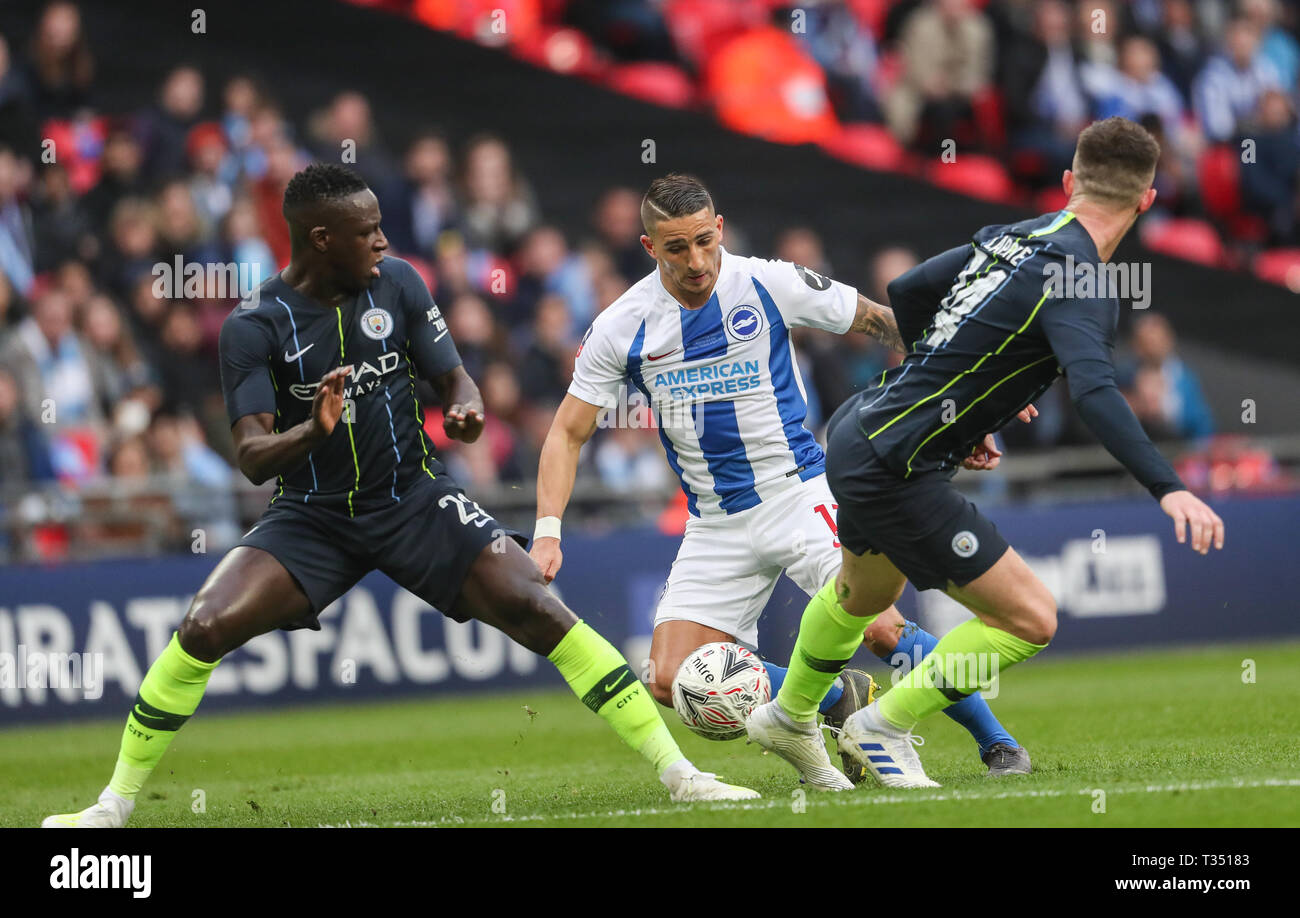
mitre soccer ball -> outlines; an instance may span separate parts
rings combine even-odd
[[[712,740],[729,740],[745,735],[745,720],[754,708],[771,700],[771,682],[764,665],[752,652],[736,643],[720,643],[704,644],[685,659],[677,672],[672,693],[674,707],[683,722],[695,733]]]

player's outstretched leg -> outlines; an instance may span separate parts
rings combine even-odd
[[[876,615],[893,604],[902,590],[902,575],[879,571],[878,576],[853,579],[861,593],[852,612],[840,602],[848,597],[849,581],[843,568],[812,597],[802,616],[799,634],[786,677],[774,701],[755,710],[746,727],[752,740],[783,757],[795,767],[804,781],[816,788],[828,790],[852,789],[852,783],[831,766],[816,720],[817,709],[861,642],[864,632]],[[855,557],[844,551],[845,559]],[[887,559],[873,556],[888,565]]]
[[[501,630],[518,643],[550,660],[583,703],[611,726],[623,741],[652,764],[675,801],[755,799],[756,791],[723,783],[714,775],[699,771],[681,752],[659,714],[649,693],[616,649],[565,606],[549,589],[533,561],[512,541],[506,541],[504,552],[494,545],[485,547],[475,560],[461,590],[456,612],[466,613]]]
[[[126,721],[116,766],[108,786],[101,793],[97,802],[81,812],[47,817],[41,825],[47,828],[122,827],[133,811],[135,798],[181,727],[197,709],[212,671],[223,656],[257,635],[311,613],[310,603],[290,574],[270,553],[243,545],[230,551],[213,571],[195,597],[184,621],[143,679]]]
[[[916,756],[904,739],[920,720],[963,699],[1011,666],[1028,659],[1043,649],[1056,631],[1056,606],[1051,594],[1014,550],[1009,548],[990,569],[962,588],[950,584],[947,593],[970,608],[978,617],[956,627],[941,638],[931,654],[872,705],[850,718],[841,739],[841,749],[859,747],[863,758],[874,754],[905,760]],[[896,762],[906,776],[909,769],[905,761]]]
[[[981,759],[988,767],[987,777],[1028,774],[1032,769],[1028,753],[1016,741],[998,720],[983,697],[977,692],[944,709],[944,714],[965,728],[976,741]],[[867,630],[864,642],[872,653],[895,669],[901,678],[924,658],[931,655],[939,640],[914,622],[904,619],[896,609],[891,608],[880,615]]]

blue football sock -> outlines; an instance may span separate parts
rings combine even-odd
[[[998,742],[1015,747],[1019,745],[999,722],[981,695],[977,692],[944,709],[945,714],[969,731],[976,741],[981,755]],[[939,640],[914,622],[907,621],[894,650],[887,656],[880,658],[903,673],[908,673],[914,664],[932,652]]]
[[[777,696],[788,669],[764,660],[764,665],[768,672],[771,683],[771,689],[772,699]],[[824,713],[841,699],[843,692],[843,686],[838,677],[819,706],[819,712]]]

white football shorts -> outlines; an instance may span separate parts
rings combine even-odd
[[[783,571],[810,597],[840,569],[841,551],[836,532],[836,505],[824,475],[817,475],[764,502],[734,515],[717,518],[689,518],[682,543],[656,610],[654,625],[675,620],[695,622],[733,635],[737,642],[752,648],[757,646],[757,623]],[[797,621],[802,609],[792,610],[792,621]]]

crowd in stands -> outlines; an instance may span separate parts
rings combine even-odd
[[[1063,201],[1058,178],[1070,161],[1078,130],[1094,119],[1120,114],[1144,123],[1163,143],[1154,216],[1143,223],[1144,240],[1155,249],[1208,264],[1253,268],[1261,277],[1300,289],[1300,239],[1297,227],[1297,179],[1300,163],[1296,110],[1300,52],[1297,2],[1278,0],[763,0],[351,0],[403,12],[432,27],[449,30],[661,104],[708,107],[730,128],[779,141],[817,143],[839,156],[874,168],[907,169],[966,193],[1054,209]]]
[[[341,138],[357,142],[356,168],[379,196],[392,251],[417,265],[441,306],[468,371],[481,386],[488,417],[485,433],[475,445],[449,443],[442,435],[439,410],[429,410],[427,428],[455,476],[471,491],[533,479],[542,442],[570,378],[576,344],[593,318],[654,266],[639,244],[641,189],[614,187],[602,192],[582,238],[570,238],[548,222],[506,138],[420,131],[402,148],[391,147],[376,129],[368,98],[344,91],[315,111],[284,111],[273,90],[244,75],[214,86],[195,67],[180,65],[160,78],[155,99],[134,111],[100,110],[95,91],[96,58],[75,4],[58,0],[45,7],[32,35],[0,35],[0,490],[10,497],[55,481],[72,489],[166,480],[186,482],[194,491],[222,495],[236,478],[215,350],[219,329],[239,295],[188,297],[158,284],[157,266],[175,262],[237,264],[249,268],[254,285],[288,261],[290,244],[279,206],[288,178],[315,158],[338,160]],[[1214,427],[1192,371],[1180,361],[1169,324],[1154,313],[1135,325],[1127,384],[1135,408],[1153,434],[1181,439],[1206,436]],[[855,44],[818,26],[804,38],[816,54],[840,63],[845,89],[833,97],[848,113],[879,113],[920,136],[935,129],[935,118],[962,119],[961,106],[932,104],[936,87],[916,82],[911,98],[887,101],[861,66],[876,65],[883,42],[864,26]],[[809,425],[816,431],[839,403],[898,359],[874,341],[804,329],[795,342],[809,394]],[[646,426],[601,430],[585,455],[580,475],[630,495],[672,485],[656,432]],[[1017,17],[1069,32],[1072,16],[1003,4],[1000,16],[951,0],[938,4],[899,4],[895,34],[920,42],[931,30],[952,37],[944,16],[970,23],[972,40],[992,45]],[[650,4],[571,4],[570,12],[600,21],[613,9],[647,29],[623,33],[634,53],[676,54]],[[834,276],[815,229],[790,226],[767,255],[794,261]],[[1027,448],[1076,442],[1063,405],[1017,435]],[[887,282],[917,262],[913,251],[892,249],[870,254],[870,295],[883,301]],[[1050,157],[1062,124],[1036,117],[1014,128]],[[1214,75],[1185,54],[1182,85],[1173,79],[1172,103]],[[238,535],[232,503],[192,508],[193,517],[216,513],[224,539]],[[849,6],[809,3],[816,22],[845,22]],[[993,60],[971,68],[972,87],[997,78]],[[1177,4],[1133,4],[1149,23]],[[1060,92],[1056,63],[1035,84]],[[1287,41],[1256,42],[1285,59]],[[1051,117],[1081,119],[1090,110],[1076,106]]]

